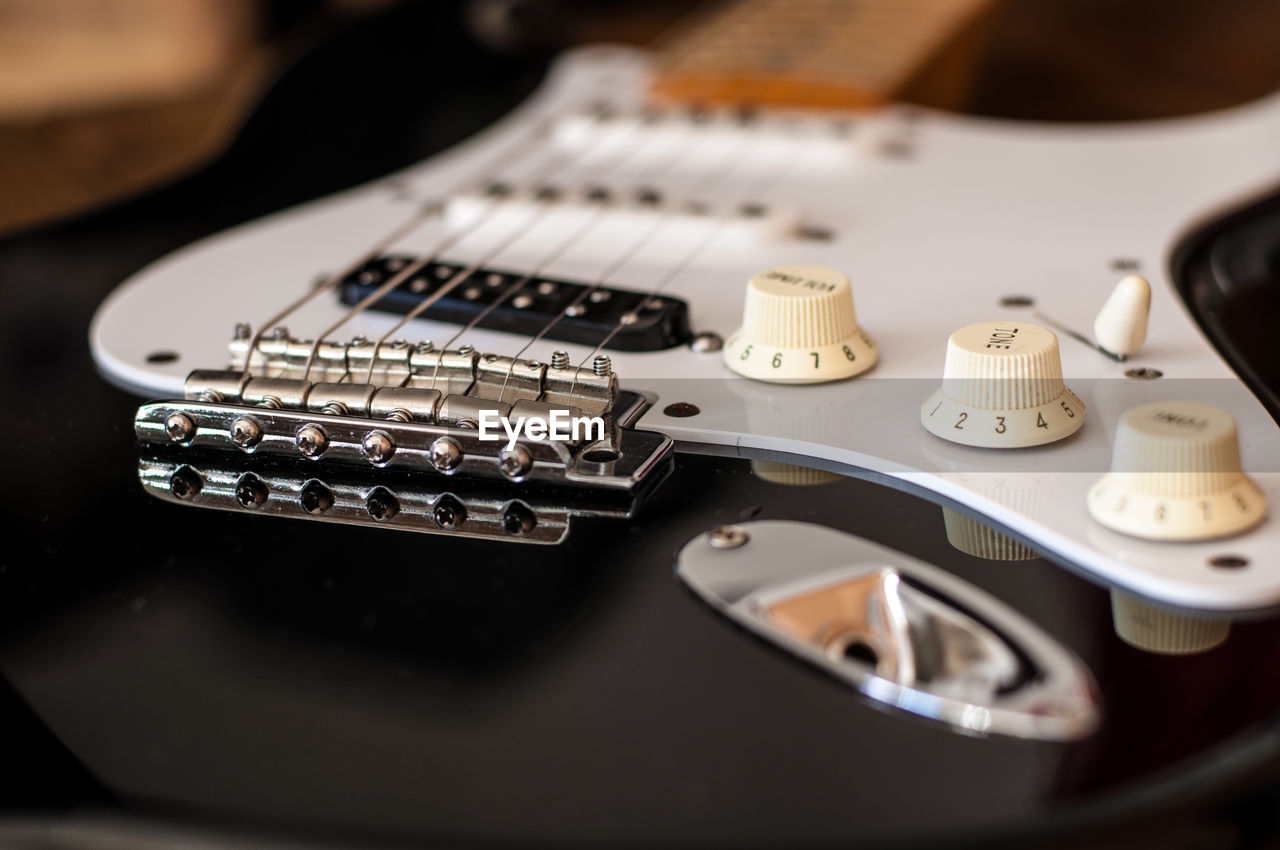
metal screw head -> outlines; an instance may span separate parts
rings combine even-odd
[[[170,492],[179,499],[185,500],[193,498],[202,490],[202,483],[198,474],[189,467],[183,466],[174,472],[170,480]]]
[[[730,525],[724,525],[713,529],[709,534],[709,540],[711,547],[719,549],[732,549],[740,547],[749,541],[749,536],[745,530],[738,526]]]
[[[569,368],[570,364],[570,357],[567,351],[563,350],[557,350],[553,352],[550,363],[551,368],[558,371]]]
[[[229,430],[231,440],[240,448],[247,451],[253,448],[261,441],[263,434],[262,429],[258,422],[251,417],[243,416],[233,421]]]
[[[432,341],[428,340],[425,340],[418,343],[416,347],[416,352],[422,354],[431,353],[434,349],[434,345]]]
[[[299,495],[299,502],[304,511],[313,515],[321,515],[334,505],[334,497],[332,491],[322,482],[313,479],[305,483]]]
[[[233,332],[233,338],[236,340],[247,340],[250,338],[252,331],[251,326],[247,323],[239,322],[235,324]]]
[[[504,530],[508,533],[514,535],[527,534],[535,528],[537,523],[535,514],[527,507],[521,503],[515,502],[508,506],[503,515],[502,520]]]
[[[594,375],[601,377],[605,377],[611,374],[612,370],[610,356],[601,354],[594,357],[592,366]]]
[[[429,450],[429,457],[432,464],[438,471],[449,472],[458,466],[462,459],[463,453],[461,448],[456,441],[448,437],[440,437],[433,442]]]
[[[518,445],[509,449],[503,449],[499,454],[498,459],[499,467],[504,474],[513,479],[517,479],[528,473],[532,466],[532,457],[526,449]]]
[[[386,464],[391,458],[396,448],[394,440],[387,432],[380,430],[375,430],[366,435],[361,444],[362,454],[372,463],[376,465]]]
[[[1163,371],[1149,367],[1134,367],[1125,371],[1125,376],[1132,379],[1145,380],[1153,380],[1162,377]]]
[[[696,335],[691,341],[689,346],[692,351],[700,353],[720,351],[723,347],[723,338],[718,334],[711,332],[704,332]]]
[[[385,521],[391,519],[399,513],[400,507],[398,500],[390,491],[383,487],[377,487],[371,491],[366,500],[366,508],[370,516],[377,521]]]
[[[303,455],[309,458],[317,458],[327,449],[329,441],[323,429],[314,424],[307,424],[298,430],[295,437],[295,442],[298,449]]]
[[[173,413],[165,421],[165,431],[172,441],[181,443],[189,441],[194,435],[196,430],[193,422],[188,416],[182,413]]]
[[[257,476],[251,473],[245,473],[238,481],[235,488],[235,498],[242,507],[253,509],[259,507],[266,502],[268,495],[267,487]]]
[[[465,507],[452,495],[446,494],[439,501],[433,511],[433,519],[442,529],[451,530],[459,526],[465,521],[466,515]]]
[[[276,326],[272,331],[271,335],[274,339],[281,340],[289,339],[289,332],[287,326]]]

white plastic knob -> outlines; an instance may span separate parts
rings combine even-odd
[[[1235,422],[1226,411],[1202,403],[1178,401],[1150,403],[1131,408],[1122,415],[1117,426],[1110,471],[1089,490],[1088,510],[1096,521],[1114,530],[1151,540],[1191,540],[1210,539],[1239,533],[1261,522],[1265,512],[1265,494],[1242,470]]]
[[[1130,645],[1151,653],[1167,655],[1184,655],[1204,652],[1221,644],[1230,634],[1231,620],[1220,617],[1207,617],[1175,611],[1150,603],[1138,596],[1113,587],[1111,597],[1114,629],[1119,637]]]
[[[940,438],[966,445],[991,448],[1018,448],[1045,444],[1067,437],[1079,428],[1085,419],[1085,406],[1063,383],[1057,336],[1047,329],[1017,320],[980,322],[957,330],[948,340],[942,386],[927,399],[920,410],[923,427]]]
[[[771,268],[754,276],[748,283],[741,328],[725,343],[724,359],[730,369],[749,378],[776,383],[810,383],[846,379],[873,367],[878,357],[875,343],[857,324],[849,279],[838,271],[826,267],[797,265]]]
[[[1151,287],[1145,279],[1137,275],[1129,275],[1120,280],[1097,315],[1094,324],[1095,341],[1106,351],[1123,357],[1138,350],[1145,340],[1151,299]]]

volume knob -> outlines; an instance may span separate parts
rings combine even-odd
[[[1156,402],[1131,408],[1122,415],[1116,428],[1111,470],[1091,488],[1086,501],[1093,519],[1114,530],[1151,540],[1195,540],[1216,538],[1241,532],[1260,522],[1265,512],[1265,498],[1261,490],[1242,470],[1235,422],[1227,412],[1213,406],[1192,402]]]
[[[730,370],[753,379],[778,383],[812,383],[848,378],[866,371],[877,362],[876,343],[857,325],[849,279],[838,271],[826,267],[797,265],[771,268],[756,275],[748,282],[742,326],[725,344],[724,359]]]
[[[954,332],[948,340],[942,386],[927,399],[920,410],[923,427],[940,438],[965,445],[993,448],[1015,448],[1046,444],[1073,434],[1085,420],[1085,406],[1063,383],[1057,336],[1047,329],[1019,321],[993,321],[969,325]]]

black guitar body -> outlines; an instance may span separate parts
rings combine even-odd
[[[154,196],[0,245],[2,444],[7,447],[6,542],[0,553],[0,845],[56,836],[66,848],[115,835],[131,847],[175,846],[181,836],[257,846],[659,845],[762,846],[1073,842],[1120,830],[1116,846],[1176,846],[1189,836],[1209,847],[1269,831],[1275,804],[1264,788],[1280,750],[1280,621],[1236,622],[1226,643],[1202,655],[1167,656],[1138,651],[1115,636],[1108,591],[1045,559],[1005,562],[971,557],[948,544],[940,506],[857,473],[821,486],[782,486],[755,475],[748,458],[677,453],[673,470],[631,519],[577,517],[562,545],[524,545],[192,508],[150,498],[138,483],[139,450],[129,424],[139,401],[95,374],[85,339],[91,312],[114,285],[143,264],[203,234],[401,167],[487,124],[534,86],[541,68],[479,52],[446,12],[422,5],[351,31],[297,65],[270,95],[233,149],[211,169]],[[1007,603],[1079,656],[1097,679],[1102,722],[1093,734],[1068,743],[966,734],[912,714],[884,708],[720,616],[682,584],[673,570],[678,549],[711,527],[749,519],[791,519],[848,531],[939,567]],[[412,71],[423,60],[456,68],[446,84]]]

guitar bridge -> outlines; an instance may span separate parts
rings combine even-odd
[[[607,357],[597,357],[590,368],[572,367],[559,351],[551,364],[475,352],[471,347],[438,351],[427,342],[413,347],[403,342],[374,345],[359,339],[341,343],[300,341],[281,334],[253,345],[241,331],[231,343],[232,369],[190,373],[183,398],[143,404],[135,418],[135,435],[144,446],[178,452],[233,452],[244,458],[263,458],[447,478],[627,494],[644,493],[670,470],[672,441],[663,434],[631,428],[650,402],[638,394],[620,391]]]

